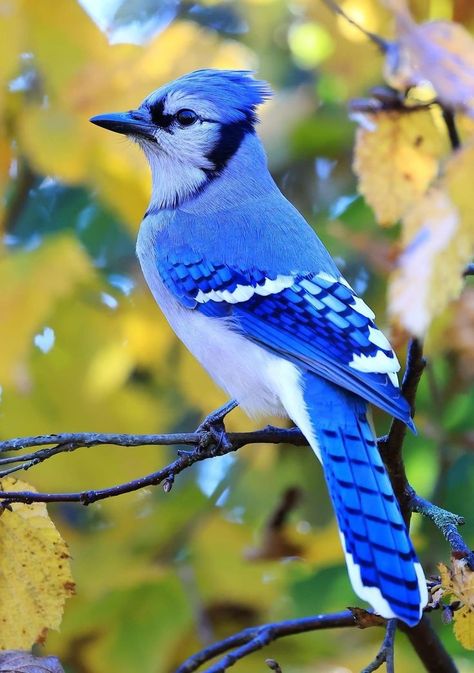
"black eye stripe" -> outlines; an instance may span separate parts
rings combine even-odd
[[[150,115],[153,123],[160,127],[165,129],[169,127],[173,121],[173,115],[164,113],[164,102],[165,101],[161,100],[156,102],[156,103],[149,107]]]

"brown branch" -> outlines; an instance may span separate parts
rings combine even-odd
[[[410,628],[406,627],[403,623],[400,623],[400,629],[406,634],[424,667],[430,673],[459,673],[455,664],[434,630],[427,616],[424,616],[417,626]]]
[[[412,510],[411,506],[413,493],[407,478],[402,453],[402,448],[408,427],[400,420],[393,419],[389,433],[386,437],[379,439],[378,446],[389,475],[395,494],[399,501],[403,517],[408,525]],[[412,339],[408,349],[406,369],[402,384],[402,391],[411,408],[411,415],[414,417],[416,393],[420,379],[426,365],[421,342],[416,339]]]
[[[446,127],[451,146],[453,150],[458,150],[461,146],[461,142],[455,119],[455,115],[452,109],[447,108],[440,103],[441,108],[443,117]]]
[[[357,618],[350,609],[339,613],[324,615],[318,615],[310,617],[267,624],[248,628],[208,647],[191,656],[179,666],[175,673],[193,673],[204,664],[220,655],[227,653],[224,657],[211,667],[207,669],[205,673],[221,673],[241,659],[258,650],[262,649],[272,642],[287,636],[318,630],[358,626]],[[373,625],[379,625],[375,619]]]
[[[233,400],[210,414],[194,433],[182,433],[159,435],[130,435],[95,433],[70,433],[11,439],[0,442],[0,453],[49,444],[55,445],[23,456],[0,458],[0,464],[8,464],[14,461],[20,462],[15,467],[0,471],[0,478],[14,470],[27,469],[59,453],[73,451],[83,447],[102,445],[115,445],[129,447],[135,447],[143,445],[181,445],[194,447],[192,451],[178,450],[178,458],[170,464],[158,471],[118,485],[101,489],[76,492],[52,493],[39,493],[32,491],[0,491],[0,499],[4,505],[13,502],[77,502],[86,505],[110,497],[114,497],[150,486],[162,484],[165,491],[169,492],[177,475],[197,462],[232,452],[248,444],[255,443],[277,443],[286,442],[296,445],[307,445],[306,439],[298,429],[282,429],[269,426],[259,431],[247,433],[226,433],[223,422],[226,415],[237,405]]]
[[[397,619],[391,619],[387,621],[386,629],[386,633],[380,649],[375,658],[367,667],[365,667],[361,673],[372,673],[380,668],[385,662],[387,673],[394,673],[394,645],[397,626]]]

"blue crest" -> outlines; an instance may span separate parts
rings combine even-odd
[[[257,121],[256,107],[272,96],[272,91],[268,83],[254,79],[252,71],[238,70],[203,69],[192,72],[181,77],[153,92],[143,103],[149,105],[155,105],[160,100],[164,100],[169,93],[181,91],[190,96],[203,99],[213,104],[219,111],[222,116],[221,121],[225,123],[246,122],[253,124]]]

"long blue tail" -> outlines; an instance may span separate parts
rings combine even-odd
[[[377,613],[387,618],[398,618],[413,627],[419,621],[428,597],[424,575],[413,548],[389,479],[380,456],[374,436],[366,417],[366,402],[359,397],[321,378],[306,373],[304,377],[304,399],[315,436],[307,438],[322,461],[329,490],[338,521],[349,574],[354,591],[363,599],[370,603]]]

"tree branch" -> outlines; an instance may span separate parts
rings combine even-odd
[[[412,510],[411,506],[413,491],[408,482],[402,452],[403,443],[408,428],[401,420],[393,419],[388,436],[379,439],[378,446],[389,475],[396,496],[399,502],[403,516],[408,526]],[[408,347],[407,362],[402,384],[402,393],[410,405],[412,418],[415,413],[415,402],[418,385],[426,364],[423,354],[422,343],[416,339],[412,339]]]
[[[224,418],[237,405],[233,400],[210,414],[194,433],[184,433],[149,435],[135,435],[96,433],[68,433],[33,437],[17,438],[0,442],[0,453],[53,444],[54,446],[19,456],[10,456],[0,459],[0,465],[20,463],[4,470],[0,470],[0,478],[20,469],[27,469],[60,453],[74,451],[80,448],[102,445],[114,445],[128,447],[136,447],[146,445],[181,445],[194,447],[192,451],[178,450],[178,458],[170,464],[160,470],[134,480],[103,489],[75,492],[53,493],[39,493],[32,491],[0,491],[0,499],[4,504],[14,502],[76,502],[87,505],[97,501],[135,491],[148,486],[162,484],[166,492],[170,491],[176,476],[196,462],[233,452],[248,444],[257,443],[290,443],[294,445],[307,445],[307,441],[298,429],[283,429],[270,426],[256,432],[238,433],[225,433]]]
[[[387,621],[386,629],[386,633],[380,649],[375,658],[367,667],[365,667],[361,673],[372,673],[381,667],[383,663],[386,663],[386,669],[387,673],[394,673],[394,645],[397,626],[397,619],[392,619]]]
[[[389,50],[390,44],[389,42],[378,35],[366,29],[349,16],[334,0],[322,0],[329,10],[338,15],[344,18],[347,22],[358,30],[363,34],[379,48],[381,52],[385,54]]]
[[[406,627],[402,622],[398,627],[406,634],[424,667],[430,673],[459,673],[457,668],[449,654],[441,642],[438,635],[434,630],[426,614],[416,627],[410,628]]]
[[[474,570],[474,553],[467,545],[458,531],[458,526],[464,525],[465,521],[463,517],[448,511],[437,506],[413,492],[411,500],[411,507],[413,512],[419,513],[429,518],[441,532],[449,544],[453,554],[458,558],[465,558],[471,570]]]
[[[178,458],[160,470],[131,481],[104,489],[65,493],[39,493],[32,491],[0,491],[0,501],[5,507],[14,502],[77,502],[85,505],[153,485],[161,484],[166,492],[170,491],[176,476],[196,462],[233,452],[246,445],[256,443],[286,443],[298,446],[307,445],[306,439],[297,428],[285,429],[270,426],[254,432],[238,433],[226,433],[224,423],[226,415],[236,406],[236,402],[230,402],[208,416],[194,433],[132,435],[97,433],[68,433],[11,439],[0,442],[0,454],[30,448],[38,449],[22,455],[0,457],[0,466],[10,466],[0,471],[0,478],[13,470],[27,469],[58,454],[92,446],[113,445],[132,448],[144,445],[187,446],[192,450],[178,449]],[[192,656],[178,668],[177,673],[191,673],[204,663],[221,654],[227,653],[218,663],[208,669],[207,673],[220,673],[240,659],[280,638],[298,633],[329,628],[356,626],[363,627],[386,624],[385,620],[360,608],[331,615],[322,615],[260,626],[245,630],[213,645]],[[468,549],[455,527],[461,523],[461,518],[447,512],[418,497],[408,483],[402,457],[402,446],[406,433],[406,426],[400,421],[394,419],[388,435],[379,439],[379,447],[407,523],[413,510],[429,517],[440,528],[453,549],[463,553]],[[400,628],[406,632],[420,659],[430,673],[455,673],[457,669],[425,616],[417,627],[409,629],[400,623]],[[425,365],[421,343],[414,339],[409,345],[406,370],[402,386],[403,393],[414,410],[417,387]],[[388,630],[380,652],[367,670],[377,670],[373,667],[384,657],[390,666],[390,645],[391,631]]]
[[[348,610],[338,613],[323,615],[318,615],[310,617],[267,624],[248,628],[208,647],[193,655],[180,665],[175,673],[193,673],[204,664],[222,654],[228,654],[211,667],[207,669],[205,673],[221,673],[241,659],[254,652],[283,637],[316,630],[346,627],[353,627],[358,625],[357,618],[352,611]]]

